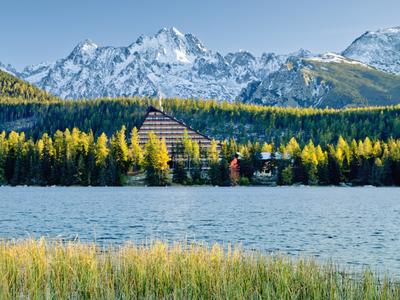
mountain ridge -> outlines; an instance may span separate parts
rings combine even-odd
[[[400,45],[400,27],[365,32],[340,54],[330,53],[316,55],[304,49],[288,54],[263,53],[260,57],[243,50],[224,55],[217,51],[209,50],[197,37],[190,33],[183,33],[174,27],[160,29],[156,34],[149,36],[141,35],[132,43],[127,46],[116,47],[110,46],[99,46],[88,38],[77,44],[67,56],[56,61],[27,66],[20,72],[11,67],[0,64],[1,69],[64,99],[71,99],[128,96],[155,96],[161,93],[166,97],[197,98],[224,100],[232,101],[238,99],[247,103],[260,103],[265,105],[318,106],[327,105],[335,107],[344,103],[349,106],[361,103],[358,98],[353,101],[343,101],[343,97],[358,96],[366,97],[364,103],[374,103],[370,94],[365,94],[361,90],[370,89],[372,94],[378,93],[388,99],[398,94],[391,89],[385,87],[383,92],[369,80],[371,76],[387,80],[397,86],[397,78],[385,74],[397,74],[397,65],[393,64],[399,54],[399,75],[400,73],[400,51],[395,51]],[[347,82],[339,82],[323,69],[338,73],[336,78],[349,79],[341,73],[360,77],[355,89],[344,88]],[[326,100],[328,95],[342,95],[336,104]],[[388,51],[393,54],[385,61]],[[369,44],[377,40],[376,45]],[[288,66],[297,68],[288,70]],[[333,69],[330,64],[337,64]],[[350,93],[345,96],[344,91]]]
[[[21,72],[17,73],[19,77],[60,97],[66,99],[126,96],[155,96],[160,92],[167,97],[200,98],[223,100],[234,100],[242,89],[251,81],[262,79],[270,73],[277,70],[288,57],[311,55],[308,51],[301,49],[297,52],[285,55],[280,55],[273,53],[263,53],[259,58],[247,51],[231,52],[224,55],[217,51],[208,50],[201,41],[191,33],[182,33],[174,27],[161,29],[153,36],[139,36],[136,41],[126,46],[119,47],[105,46],[98,46],[89,39],[82,41],[75,46],[69,55],[54,62],[49,62],[25,67]]]

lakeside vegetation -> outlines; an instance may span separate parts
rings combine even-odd
[[[170,245],[160,242],[137,246],[132,244],[102,248],[92,243],[86,244],[78,242],[53,242],[42,239],[37,241],[33,240],[26,240],[14,242],[0,241],[0,299],[7,299],[144,299],[400,299],[400,282],[376,276],[367,270],[355,277],[348,274],[333,264],[320,264],[313,260],[297,259],[293,260],[283,256],[264,255],[258,252],[245,251],[240,248],[217,244],[210,246],[197,244],[177,243]]]
[[[335,110],[330,109],[268,107],[235,103],[219,102],[211,100],[183,99],[165,99],[163,103],[164,111],[183,121],[199,131],[219,140],[234,138],[238,143],[255,142],[264,142],[273,143],[277,146],[288,143],[293,136],[303,146],[308,143],[310,139],[316,144],[323,146],[336,143],[340,135],[348,141],[364,139],[368,137],[372,140],[379,140],[386,141],[391,138],[400,139],[400,106],[352,108]],[[136,97],[130,98],[48,102],[36,100],[29,101],[11,98],[0,97],[0,131],[23,131],[29,137],[38,138],[45,132],[52,135],[58,130],[76,127],[86,132],[91,130],[96,138],[103,132],[110,136],[125,124],[128,132],[134,127],[139,127],[144,117],[149,104],[157,107],[157,101],[153,99]]]
[[[217,142],[213,141],[209,149],[203,149],[186,135],[177,143],[175,151],[171,157],[166,148],[165,141],[159,139],[151,133],[147,143],[142,148],[139,143],[138,132],[134,127],[128,135],[124,126],[109,137],[103,133],[95,139],[93,132],[83,132],[76,128],[71,130],[58,131],[52,136],[45,133],[38,139],[27,138],[23,132],[0,133],[0,184],[21,185],[100,185],[124,185],[127,173],[146,172],[146,184],[151,185],[170,185],[171,166],[173,168],[172,181],[179,184],[208,184],[226,186],[238,183],[231,180],[229,169],[229,164],[237,152],[241,152],[240,165],[240,184],[255,184],[253,174],[266,166],[260,154],[265,151],[272,153],[268,168],[275,174],[274,181],[280,185],[302,184],[311,185],[338,185],[342,183],[354,185],[400,186],[400,140],[391,139],[386,142],[367,138],[348,142],[340,137],[337,143],[324,146],[316,145],[311,141],[302,147],[293,137],[287,144],[278,146],[267,143],[253,143],[237,144],[235,140],[222,141],[218,152]],[[278,154],[282,159],[275,158]]]

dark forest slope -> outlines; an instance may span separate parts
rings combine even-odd
[[[233,137],[241,142],[248,140],[274,142],[278,144],[287,142],[292,136],[302,143],[307,143],[310,139],[319,144],[335,143],[340,135],[347,139],[363,139],[368,136],[372,139],[386,140],[390,138],[400,138],[400,106],[355,108],[337,110],[331,109],[309,109],[269,107],[236,103],[231,104],[224,102],[174,99],[164,100],[164,110],[196,129],[210,136],[220,140]],[[24,131],[29,135],[36,137],[45,132],[52,134],[59,129],[77,127],[85,131],[92,130],[95,135],[99,135],[103,131],[110,135],[123,125],[128,126],[128,131],[134,126],[140,126],[149,104],[157,106],[157,101],[144,98],[131,98],[127,99],[74,101],[63,101],[58,103],[44,104],[39,102],[27,103],[21,103],[15,100],[0,104],[0,130],[15,130]]]

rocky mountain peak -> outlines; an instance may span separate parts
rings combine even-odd
[[[400,74],[400,27],[394,27],[390,28],[382,29],[374,31],[368,31],[356,39],[347,49],[343,51],[342,55],[349,58],[362,62],[383,71],[396,74]]]
[[[190,34],[184,34],[174,27],[168,29],[166,28],[161,29],[154,36],[140,36],[137,41],[129,46],[130,51],[139,53],[149,61],[155,61],[161,63],[171,63],[184,64],[193,63],[195,56],[204,55],[207,51],[203,44],[194,36]]]
[[[75,54],[82,53],[90,53],[96,50],[99,47],[94,42],[89,39],[86,39],[77,44],[73,50],[72,53],[77,53]]]

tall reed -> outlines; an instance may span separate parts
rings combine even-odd
[[[334,264],[319,264],[312,260],[299,259],[293,260],[283,256],[267,256],[254,252],[247,252],[235,247],[223,247],[217,244],[210,247],[204,245],[181,243],[171,245],[161,242],[154,242],[148,245],[137,246],[130,244],[121,247],[113,246],[102,248],[95,244],[86,244],[78,242],[63,243],[42,239],[13,242],[7,241],[0,242],[0,299],[232,299],[400,299],[400,285],[385,278],[380,279],[367,270],[356,279],[340,271]]]

